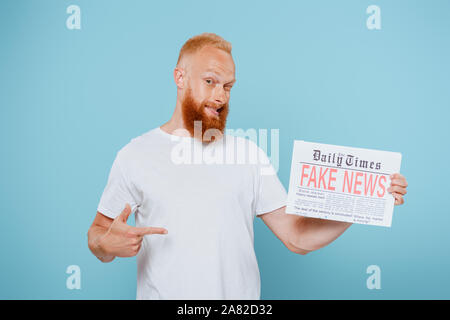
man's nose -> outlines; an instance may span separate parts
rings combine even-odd
[[[216,86],[216,87],[214,91],[214,97],[213,97],[215,102],[221,104],[222,104],[226,103],[226,99],[227,99],[225,90],[224,89],[224,88],[220,86]]]

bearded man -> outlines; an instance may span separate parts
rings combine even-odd
[[[225,134],[224,130],[229,109],[230,91],[235,82],[235,66],[231,53],[231,44],[216,34],[204,33],[188,40],[182,47],[174,73],[174,78],[177,88],[177,99],[174,113],[169,121],[132,140],[118,152],[112,166],[107,183],[97,209],[97,213],[88,233],[89,248],[101,262],[110,262],[116,257],[137,257],[137,299],[260,299],[260,275],[254,249],[253,227],[254,217],[259,217],[291,252],[303,255],[331,243],[349,227],[351,223],[309,218],[285,213],[287,194],[263,150],[249,140]],[[215,158],[235,161],[216,161],[184,162],[174,161],[174,152],[181,144],[200,153],[200,159],[206,159],[205,149],[219,156]],[[396,204],[402,204],[407,184],[403,175],[395,174],[389,190],[396,198]],[[257,155],[258,161],[236,161],[243,151],[247,155]],[[126,223],[131,212],[135,213],[136,228]],[[239,144],[245,147],[236,149]]]

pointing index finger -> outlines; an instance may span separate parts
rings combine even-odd
[[[167,234],[168,232],[165,228],[157,227],[135,227],[135,231],[139,236],[143,236],[151,234]]]

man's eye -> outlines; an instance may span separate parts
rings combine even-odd
[[[211,79],[207,79],[205,80],[207,84],[212,84],[212,80]]]

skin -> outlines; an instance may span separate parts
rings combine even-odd
[[[183,57],[175,69],[173,74],[177,89],[177,99],[174,112],[170,120],[161,126],[161,129],[169,133],[182,136],[188,134],[183,130],[179,131],[178,129],[186,129],[182,117],[182,102],[188,88],[191,88],[194,100],[198,103],[205,101],[211,102],[211,104],[223,104],[229,102],[231,89],[236,81],[235,76],[235,65],[231,55],[222,50],[212,47],[206,46],[201,49],[194,55]],[[211,118],[216,115],[210,114]]]
[[[173,74],[175,83],[177,87],[177,97],[175,109],[170,120],[160,127],[169,134],[184,136],[190,135],[183,122],[182,113],[182,102],[188,88],[191,88],[193,97],[196,102],[207,101],[214,105],[228,103],[230,98],[230,92],[235,80],[235,65],[231,55],[224,51],[216,48],[205,46],[194,54],[183,57],[175,69]],[[292,252],[304,255],[327,245],[336,239],[353,224],[350,223],[312,218],[288,214],[285,212],[286,206],[259,216],[268,227],[283,243]],[[130,226],[126,223],[131,211],[129,204],[124,204],[124,211],[114,220],[98,212],[88,232],[88,245],[93,254],[103,262],[110,262],[116,257],[132,257],[138,253],[144,236],[151,236],[155,234],[165,234],[169,231],[163,228],[153,227],[138,228]],[[407,182],[404,176],[399,173],[391,175],[391,184],[388,190],[395,198],[395,205],[403,205],[407,186]],[[217,116],[212,113],[207,114],[212,117]]]

